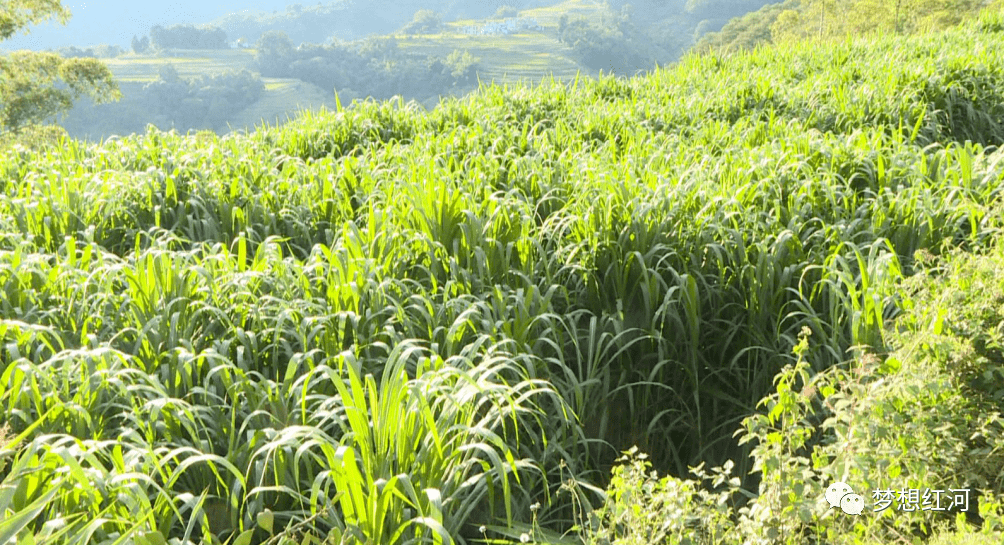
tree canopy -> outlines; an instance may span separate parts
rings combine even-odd
[[[0,40],[7,40],[31,24],[42,22],[54,16],[64,23],[69,19],[70,14],[69,10],[62,6],[60,0],[6,0],[0,8]]]
[[[228,49],[228,40],[226,32],[222,28],[211,26],[198,27],[188,24],[168,26],[167,28],[157,25],[150,29],[150,45],[155,48],[160,49]]]
[[[979,12],[988,3],[984,0],[853,0],[841,2],[834,0],[801,0],[799,9],[787,10],[781,13],[772,28],[772,36],[775,41],[813,37],[836,37],[874,33],[906,34],[920,31],[942,29],[959,24],[962,20]]]
[[[43,122],[72,108],[73,101],[86,94],[98,103],[121,99],[121,94],[110,70],[96,58],[65,58],[56,53],[23,50],[0,57],[0,133],[18,130],[26,126]],[[64,25],[71,13],[61,4],[61,0],[5,0],[0,7],[0,41],[8,39],[20,32],[27,32],[27,26],[55,17]]]
[[[983,9],[999,9],[1004,6],[1004,0],[786,0],[766,5],[758,10],[732,20],[719,31],[705,35],[695,47],[695,51],[750,49],[758,45],[792,40],[838,38],[871,34],[909,34],[921,31],[943,29],[959,24],[964,19],[974,17]],[[690,0],[697,6],[714,0]]]

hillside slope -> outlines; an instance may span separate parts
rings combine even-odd
[[[443,88],[432,94],[412,95],[403,90],[405,100],[417,100],[432,109],[438,101],[438,97],[463,95],[479,80],[486,83],[540,82],[544,78],[573,79],[578,75],[595,76],[598,71],[581,66],[578,53],[558,39],[558,18],[563,15],[597,18],[613,16],[607,6],[593,0],[569,0],[551,7],[524,11],[520,16],[539,20],[543,29],[505,35],[473,36],[463,33],[464,27],[484,24],[485,20],[463,20],[447,24],[443,33],[427,35],[394,35],[383,37],[394,40],[397,61],[418,63],[422,67],[428,58],[445,59],[455,51],[466,51],[478,59],[477,68],[471,78],[472,84]],[[72,136],[96,140],[112,134],[121,135],[144,131],[147,124],[152,123],[165,130],[174,126],[172,122],[143,109],[142,86],[157,79],[161,69],[170,66],[183,78],[209,77],[228,71],[259,70],[255,49],[234,49],[230,50],[164,50],[151,55],[128,54],[105,61],[126,94],[124,103],[95,106],[88,100],[82,101],[60,122]],[[301,81],[291,77],[263,78],[265,90],[256,102],[229,116],[225,123],[195,126],[196,129],[214,129],[224,134],[229,128],[253,128],[265,121],[273,124],[294,115],[300,108],[334,107],[334,89],[321,87],[321,82]],[[350,104],[353,99],[374,96],[388,97],[396,93],[380,88],[368,88],[353,84],[341,86],[337,91],[345,104]],[[184,132],[193,127],[177,126]],[[359,77],[362,86],[368,80],[364,77]],[[369,65],[364,70],[379,70]]]

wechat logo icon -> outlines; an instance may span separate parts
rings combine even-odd
[[[846,513],[852,515],[860,515],[864,507],[864,501],[862,497],[854,492],[848,485],[842,482],[835,482],[828,487],[825,493],[825,498],[831,507],[837,508],[838,507]]]

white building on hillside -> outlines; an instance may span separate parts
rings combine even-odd
[[[506,35],[518,33],[522,31],[539,31],[544,29],[534,18],[511,18],[500,21],[490,21],[480,26],[469,26],[462,29],[462,32],[468,35],[486,36],[497,35]]]

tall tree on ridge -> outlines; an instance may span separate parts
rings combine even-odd
[[[22,50],[0,57],[0,132],[17,131],[26,126],[43,122],[72,108],[73,102],[85,93],[98,103],[119,100],[121,94],[110,70],[96,58],[65,58],[55,53]],[[21,32],[27,33],[26,27],[55,17],[64,25],[71,15],[59,0],[4,0],[0,7],[0,41],[6,40]]]

